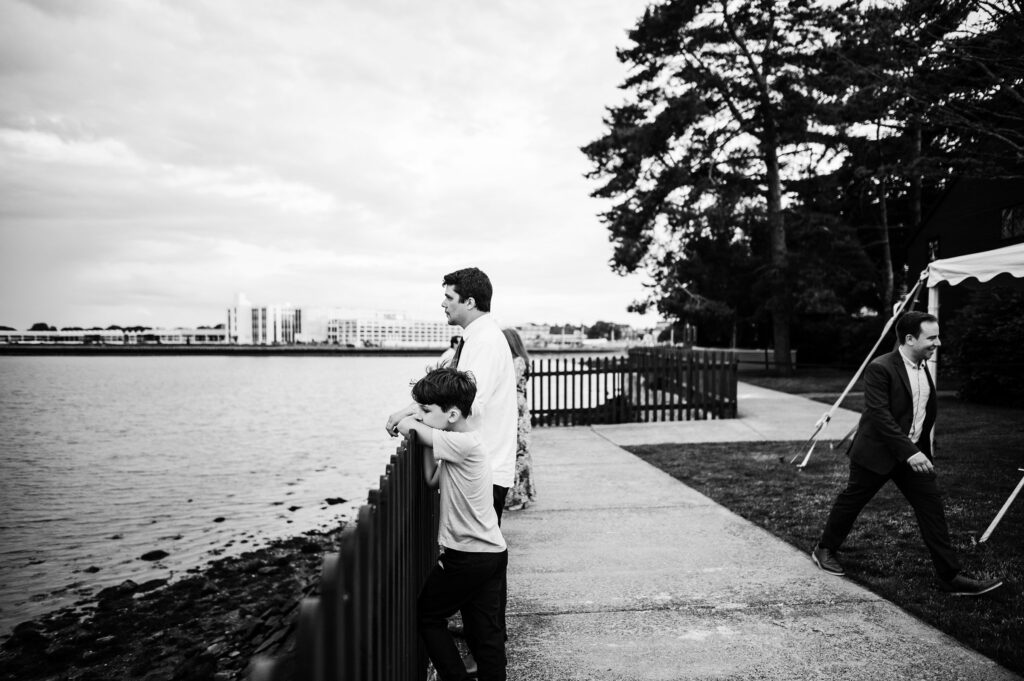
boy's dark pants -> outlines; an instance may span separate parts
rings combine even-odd
[[[502,588],[505,582],[508,557],[507,550],[500,553],[485,553],[465,552],[446,549],[428,576],[418,598],[418,618],[419,630],[428,654],[442,681],[460,681],[466,678],[466,670],[454,641],[448,630],[447,618],[461,610],[466,639],[478,666],[479,681],[504,681],[506,677],[506,664],[504,626],[502,614]]]

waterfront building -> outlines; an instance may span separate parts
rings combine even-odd
[[[451,336],[462,334],[462,328],[458,326],[451,326],[442,321],[409,320],[400,315],[390,314],[330,320],[327,327],[327,339],[329,343],[358,347],[411,348],[433,347],[438,348],[448,348]]]
[[[295,342],[297,333],[302,333],[302,312],[289,305],[280,305],[258,306],[251,303],[244,294],[238,294],[235,307],[228,309],[227,337],[230,343],[245,345],[266,345],[291,344]]]
[[[159,344],[164,345],[221,344],[227,343],[227,331],[223,328],[132,329],[108,328],[110,329],[78,329],[35,331],[0,330],[0,343],[19,344],[121,345]]]
[[[582,347],[586,338],[583,327],[575,327],[567,325],[524,324],[516,327],[527,347],[535,348],[556,347],[562,348],[571,347]]]

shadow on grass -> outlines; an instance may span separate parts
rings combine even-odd
[[[931,562],[910,508],[893,484],[887,485],[865,509],[839,555],[850,578],[1017,673],[1024,673],[1024,594],[1021,589],[1021,575],[1024,568],[1024,496],[1017,499],[986,544],[976,543],[1018,482],[1024,465],[1024,411],[961,403],[953,398],[940,398],[937,442],[939,483],[945,493],[947,518],[954,547],[959,551],[966,571],[983,577],[998,576],[1007,580],[1003,588],[981,598],[954,598],[937,589]],[[801,443],[764,442],[634,446],[628,450],[798,548],[809,552],[819,536],[832,502],[847,480],[848,460],[842,452],[829,450],[828,443],[819,443],[807,468],[801,471],[787,463],[802,447]]]

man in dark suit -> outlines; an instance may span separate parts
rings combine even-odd
[[[849,482],[834,503],[822,535],[811,556],[817,566],[830,574],[843,575],[844,571],[835,554],[847,536],[860,512],[886,482],[892,480],[914,509],[921,535],[928,549],[942,587],[955,595],[980,595],[1002,586],[1002,580],[979,580],[962,573],[960,564],[951,543],[932,460],[931,433],[937,412],[934,386],[926,365],[940,344],[938,320],[932,315],[920,312],[908,312],[898,320],[896,326],[899,348],[872,361],[864,372],[865,404],[856,435],[849,450],[850,462]]]

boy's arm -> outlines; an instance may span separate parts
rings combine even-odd
[[[426,485],[431,488],[437,487],[439,480],[439,472],[440,468],[436,460],[433,455],[432,449],[423,447],[424,467],[424,477]]]
[[[425,447],[433,448],[434,429],[424,424],[412,416],[407,416],[398,422],[396,428],[404,437],[414,430]]]
[[[393,437],[398,434],[398,425],[403,419],[418,413],[418,404],[414,401],[404,408],[390,415],[386,422],[386,431]]]
[[[398,422],[396,429],[404,436],[415,431],[423,446],[424,468],[424,475],[425,483],[430,487],[436,487],[439,479],[439,468],[433,453],[433,437],[434,429],[409,416]]]

